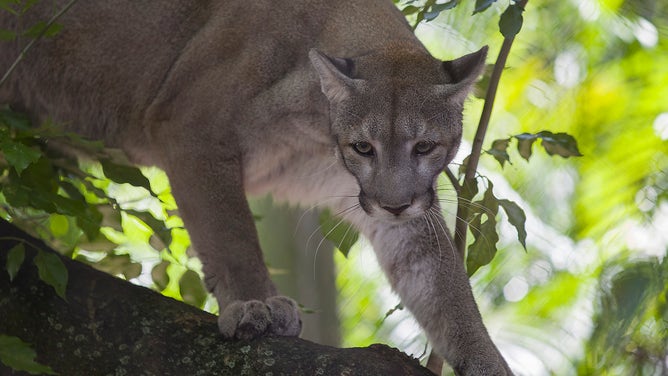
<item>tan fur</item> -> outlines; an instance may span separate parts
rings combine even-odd
[[[78,2],[59,22],[65,26],[59,35],[38,42],[0,91],[0,101],[29,112],[37,121],[51,117],[71,130],[121,148],[137,163],[158,165],[167,171],[179,209],[204,266],[207,285],[221,304],[220,328],[225,337],[250,338],[267,333],[298,336],[301,323],[293,300],[279,295],[268,277],[245,195],[271,193],[277,198],[305,205],[327,205],[357,226],[370,240],[393,287],[426,331],[436,350],[462,375],[503,375],[512,374],[487,334],[480,317],[461,261],[454,251],[434,194],[435,178],[452,158],[460,142],[462,105],[470,87],[483,68],[486,49],[445,64],[432,58],[415,38],[404,19],[389,0],[197,1],[112,1],[87,0]],[[0,42],[0,72],[6,71],[25,41]],[[54,2],[41,2],[22,19],[25,26],[51,17]],[[14,16],[0,11],[0,29],[18,29]],[[370,156],[359,153],[368,146],[372,148]]]

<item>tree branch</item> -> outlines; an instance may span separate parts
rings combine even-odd
[[[336,349],[296,338],[268,337],[250,341],[226,341],[218,334],[216,317],[193,307],[111,276],[78,262],[62,258],[69,275],[65,301],[56,295],[53,288],[40,280],[32,260],[37,251],[53,252],[42,242],[29,236],[4,220],[0,221],[0,334],[18,337],[32,346],[37,353],[37,360],[62,375],[98,375],[117,374],[140,375],[342,375],[432,375],[429,371],[419,365],[417,361],[398,351],[383,345],[373,345],[367,348]],[[10,282],[5,268],[8,251],[21,242],[25,244],[26,257],[16,277]],[[0,374],[23,375],[28,373],[13,371],[0,362]]]

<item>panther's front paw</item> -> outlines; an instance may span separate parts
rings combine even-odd
[[[274,334],[284,336],[298,336],[301,330],[301,322],[297,305],[292,299],[284,296],[275,296],[269,298],[264,302],[258,300],[242,301],[235,301],[229,304],[221,313],[218,320],[219,330],[225,338],[233,338],[246,340],[255,338],[265,334]]]

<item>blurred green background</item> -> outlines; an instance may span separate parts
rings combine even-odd
[[[483,156],[479,172],[493,183],[495,196],[517,202],[527,214],[527,250],[517,243],[515,230],[500,213],[498,252],[492,263],[479,269],[470,281],[491,335],[518,375],[668,375],[668,75],[668,2],[661,0],[529,0],[521,32],[517,36],[502,78],[484,148],[489,149],[493,141],[528,132],[564,132],[576,137],[582,157],[566,159],[540,152],[537,140],[530,162],[520,157],[513,139],[508,150],[510,161],[503,168],[491,155]],[[353,240],[345,224],[326,224],[314,208],[297,209],[274,203],[268,198],[257,198],[252,203],[268,265],[280,289],[304,305],[304,336],[322,343],[359,347],[382,341],[423,359],[428,353],[428,345],[419,327],[399,304],[380,271],[367,241],[360,239],[346,257],[321,235],[336,226],[340,239]],[[190,253],[188,236],[177,213],[164,173],[154,168],[143,168],[155,197],[144,189],[108,180],[100,164],[79,161],[82,171],[54,178],[59,193],[74,199],[77,193],[62,187],[65,180],[102,213],[101,237],[85,236],[77,212],[52,212],[12,206],[9,188],[0,193],[0,215],[42,236],[65,253],[109,272],[216,313],[216,303],[203,290],[199,261]],[[497,22],[509,1],[496,1],[484,12],[472,14],[477,2],[466,1],[417,26],[416,33],[436,57],[446,60],[490,45],[489,63],[493,63],[503,40]],[[452,170],[467,156],[482,106],[482,99],[470,98],[465,113],[465,139]],[[454,224],[456,195],[444,176],[441,189],[451,230]],[[25,170],[61,172],[63,164],[37,154]],[[0,157],[0,188],[12,186],[8,163]],[[424,1],[399,1],[399,8],[425,5]],[[36,150],[28,135],[13,138]],[[0,123],[4,126],[14,122],[4,111]],[[415,12],[407,17],[415,22]]]
[[[510,145],[509,153],[512,164],[502,167],[490,156],[483,156],[479,172],[492,180],[496,196],[515,200],[527,213],[527,252],[516,242],[514,229],[502,220],[499,252],[491,265],[479,269],[471,281],[490,333],[518,375],[668,375],[668,183],[668,1],[581,0],[563,1],[529,1],[524,14],[524,25],[513,46],[501,81],[484,149],[489,149],[492,141],[525,132],[536,133],[545,130],[570,133],[577,139],[583,157],[564,159],[536,151],[528,163]],[[415,31],[434,55],[445,60],[489,44],[492,63],[503,41],[496,22],[508,3],[497,2],[487,11],[472,15],[475,5],[471,0],[441,14],[435,20],[421,23]],[[425,340],[414,335],[415,325],[407,318],[384,323],[376,333],[420,355]],[[380,284],[375,279],[369,282],[361,265],[359,278],[369,284],[368,290],[340,274],[338,283],[343,289],[341,301],[362,304],[375,298],[362,296]],[[351,345],[362,340],[353,307],[343,304],[344,342]],[[465,140],[472,140],[483,101],[474,99],[467,104]],[[381,314],[397,302],[382,298]],[[459,162],[468,154],[468,144],[460,150]],[[451,219],[455,209],[447,209]],[[374,328],[372,318],[367,326]]]

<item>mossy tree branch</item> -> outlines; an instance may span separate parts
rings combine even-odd
[[[82,263],[62,258],[69,275],[66,292],[66,301],[59,297],[53,288],[40,280],[32,259],[38,251],[53,252],[42,242],[29,236],[4,220],[0,221],[0,334],[17,337],[30,344],[37,353],[37,360],[62,375],[332,375],[432,375],[429,371],[419,365],[417,361],[398,351],[383,345],[373,345],[367,348],[341,349],[320,345],[297,338],[270,337],[249,341],[228,341],[218,335],[216,317],[193,307],[96,270]],[[27,254],[16,277],[11,282],[5,268],[8,251],[22,241]],[[28,373],[13,371],[0,362],[0,375],[23,375]]]

